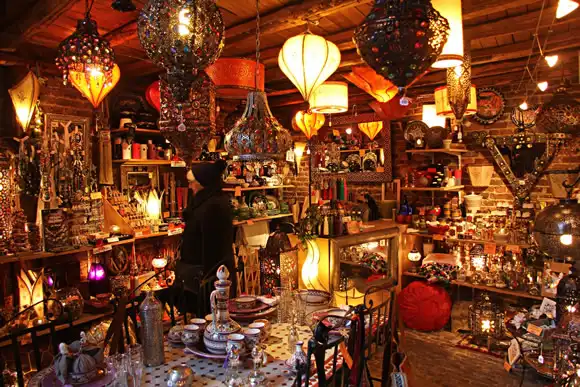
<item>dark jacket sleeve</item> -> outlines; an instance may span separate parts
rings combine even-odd
[[[233,238],[233,233],[232,214],[227,197],[221,195],[217,195],[208,201],[204,211],[204,215],[202,225],[202,239],[203,265],[207,272],[212,269],[221,261],[227,265],[232,274],[234,265],[232,248]]]

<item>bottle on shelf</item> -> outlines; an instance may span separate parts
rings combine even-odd
[[[127,141],[126,137],[122,142],[122,158],[123,160],[127,160],[131,159],[132,152],[131,149],[131,144]]]

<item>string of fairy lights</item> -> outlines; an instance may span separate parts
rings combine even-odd
[[[517,94],[524,85],[525,89],[525,96],[522,103],[519,106],[521,110],[528,110],[528,103],[538,90],[542,92],[546,91],[549,86],[548,80],[539,79],[539,72],[543,59],[550,69],[558,64],[559,58],[558,54],[546,55],[547,47],[550,35],[553,31],[553,26],[557,20],[566,16],[578,8],[580,4],[577,0],[559,0],[556,12],[552,19],[547,31],[547,34],[542,44],[540,41],[539,32],[547,0],[543,0],[534,33],[530,51],[520,81],[514,91]],[[533,70],[530,70],[530,65],[535,51],[536,45],[540,54],[533,66]],[[536,85],[530,95],[528,86],[530,81]]]

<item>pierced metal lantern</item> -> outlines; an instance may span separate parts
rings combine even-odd
[[[189,86],[194,80],[196,73],[214,62],[219,56],[224,46],[225,28],[221,13],[213,0],[149,0],[140,13],[138,20],[138,33],[140,41],[148,56],[155,64],[166,69],[168,85],[174,97],[180,101],[185,101],[188,95]]]
[[[552,133],[563,133],[576,134],[580,133],[580,103],[571,96],[567,91],[570,83],[566,81],[558,87],[556,92],[551,100],[541,106],[536,119],[536,127],[542,131]]]
[[[285,232],[278,229],[268,237],[265,248],[260,250],[260,275],[261,289],[264,294],[274,294],[275,287],[283,287],[292,290],[298,288],[298,264],[297,247],[292,246],[288,236]]]
[[[168,83],[164,77],[161,78],[160,86],[161,106],[159,125],[161,133],[176,149],[180,157],[189,164],[193,160],[198,158],[203,148],[215,132],[216,126],[216,114],[215,89],[209,77],[202,70],[195,78],[187,90],[188,94],[187,102],[177,103],[173,97]]]
[[[446,84],[447,82],[447,98],[456,120],[461,120],[466,112],[471,100],[471,56],[466,50],[465,52],[463,62],[461,65],[447,69]]]
[[[580,204],[575,200],[563,199],[559,204],[550,206],[541,211],[536,218],[534,228],[534,237],[541,251],[553,258],[565,259],[571,261],[575,261],[580,260]]]
[[[410,0],[406,1],[392,0],[375,0],[373,7],[361,25],[356,28],[353,39],[357,47],[357,51],[363,60],[379,74],[400,88],[407,86],[426,71],[441,53],[448,37],[449,31],[448,21],[436,10],[432,7],[430,0]]]
[[[63,77],[63,83],[66,85],[69,79],[69,72],[75,71],[85,73],[88,82],[92,76],[103,74],[105,83],[111,82],[113,75],[113,69],[115,65],[115,55],[108,41],[99,35],[96,21],[90,18],[90,14],[87,13],[85,19],[77,21],[77,27],[73,34],[68,37],[59,44],[58,55],[55,60],[57,67],[62,71]]]
[[[470,305],[469,308],[470,319],[469,321],[472,334],[476,339],[486,338],[488,347],[491,347],[492,340],[501,338],[505,334],[504,315],[497,304],[493,303],[487,293],[482,293],[480,300],[474,304]]]
[[[231,130],[225,135],[225,148],[228,153],[233,156],[237,156],[244,160],[257,159],[278,159],[284,157],[287,151],[291,148],[292,142],[292,138],[288,130],[283,127],[271,113],[267,100],[266,93],[257,91],[248,93],[246,107],[244,113]]]

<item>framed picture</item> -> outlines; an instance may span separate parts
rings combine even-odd
[[[477,112],[473,117],[475,121],[485,125],[490,125],[500,119],[504,111],[506,105],[506,101],[502,93],[498,90],[494,88],[480,88],[477,92]]]
[[[47,134],[50,138],[53,144],[59,148],[59,151],[66,151],[70,149],[72,144],[76,141],[81,143],[83,147],[85,156],[90,157],[90,118],[88,117],[47,113],[45,118]],[[77,133],[77,136],[70,136],[74,133]],[[56,139],[60,144],[54,144]],[[64,139],[69,139],[67,144]]]

